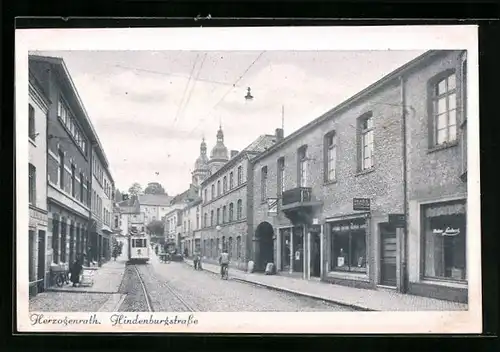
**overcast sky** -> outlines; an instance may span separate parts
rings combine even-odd
[[[186,190],[191,180],[191,174],[202,137],[206,138],[209,153],[214,145],[219,121],[222,125],[227,149],[241,150],[262,134],[273,134],[276,128],[281,127],[281,111],[284,104],[284,127],[286,136],[408,61],[423,53],[423,51],[320,51],[212,52],[174,51],[53,51],[35,53],[63,58],[104,148],[116,186],[120,190],[127,190],[132,183],[137,181],[144,186],[151,181],[160,182],[171,196]],[[244,98],[247,87],[251,87],[253,101],[247,102]]]

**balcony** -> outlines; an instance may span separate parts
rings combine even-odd
[[[312,194],[312,189],[309,187],[300,187],[292,189],[283,192],[281,206],[281,210],[290,221],[295,224],[308,224],[312,223],[312,219],[316,208],[322,205],[322,202],[315,199]]]
[[[309,187],[300,187],[298,188],[291,189],[283,192],[282,200],[282,204],[283,206],[287,206],[291,205],[295,203],[299,203],[310,202],[311,200],[311,195],[312,189]]]

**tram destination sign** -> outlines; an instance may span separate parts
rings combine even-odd
[[[370,209],[370,199],[368,198],[353,198],[353,210],[358,211],[369,211]]]

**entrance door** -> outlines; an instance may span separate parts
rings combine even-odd
[[[38,233],[38,264],[37,271],[38,289],[38,293],[43,292],[44,290],[45,268],[45,235],[46,235],[45,231],[39,230]]]
[[[381,275],[380,284],[395,287],[397,286],[397,262],[396,258],[397,250],[396,233],[395,229],[392,229],[384,226],[381,230]]]
[[[311,247],[310,255],[311,253],[310,261],[310,265],[311,271],[310,273],[312,277],[320,277],[321,258],[320,255],[320,234],[318,233],[311,233]]]

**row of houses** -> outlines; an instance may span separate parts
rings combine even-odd
[[[75,260],[78,255],[85,254],[86,259],[99,264],[110,259],[113,205],[114,181],[109,169],[109,164],[96,132],[80,98],[63,59],[59,58],[34,55],[29,55],[29,96],[28,109],[29,129],[28,133],[29,155],[29,277],[30,295],[34,295],[52,285],[52,272],[66,268]]]
[[[465,51],[428,51],[368,87],[285,138],[283,130],[277,129],[275,134],[261,136],[241,152],[232,151],[230,157],[223,143],[222,127],[217,134],[217,143],[208,159],[204,140],[192,176],[192,186],[199,190],[197,196],[165,218],[169,236],[177,236],[177,243],[190,255],[196,250],[200,250],[206,261],[215,261],[222,248],[228,248],[234,268],[247,269],[248,261],[254,261],[256,271],[264,271],[267,263],[273,263],[277,274],[371,289],[389,288],[408,293],[463,302],[467,301],[466,229],[467,189],[467,57]]]

